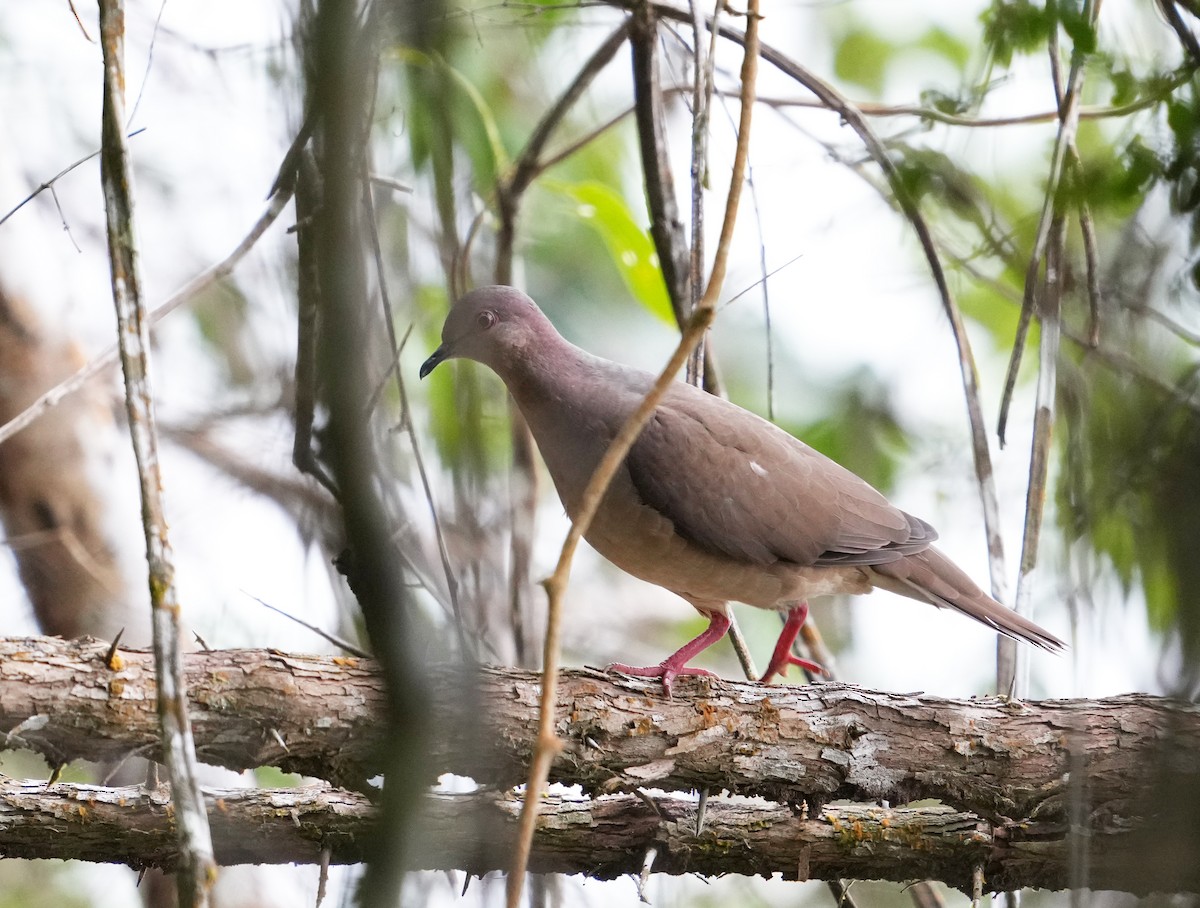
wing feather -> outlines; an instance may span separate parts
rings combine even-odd
[[[676,532],[694,544],[735,559],[766,565],[782,560],[802,565],[885,564],[927,548],[938,534],[928,524],[896,508],[866,482],[767,421],[722,400],[681,383],[672,388],[630,451],[626,467],[641,499],[673,522]]]

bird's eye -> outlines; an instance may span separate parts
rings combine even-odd
[[[487,330],[494,326],[497,320],[496,314],[490,310],[482,310],[477,317],[477,323],[482,330]]]

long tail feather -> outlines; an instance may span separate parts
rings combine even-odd
[[[874,565],[875,585],[907,597],[954,609],[1010,637],[1017,638],[1049,651],[1060,651],[1066,644],[1051,633],[988,596],[967,575],[936,548],[930,548],[890,563]]]

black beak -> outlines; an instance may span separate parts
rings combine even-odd
[[[440,363],[450,356],[445,344],[441,344],[421,366],[419,372],[419,377],[423,379]]]

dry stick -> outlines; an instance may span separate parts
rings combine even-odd
[[[161,731],[163,756],[171,783],[175,825],[180,852],[177,880],[178,903],[186,908],[207,906],[217,871],[204,800],[196,776],[196,759],[189,717],[180,640],[180,611],[162,498],[163,482],[158,458],[155,419],[148,364],[149,326],[140,297],[140,279],[134,237],[131,182],[124,128],[124,10],[122,0],[100,0],[100,25],[104,72],[101,172],[120,353],[125,381],[125,400],[134,452],[138,468],[149,575],[158,715]]]
[[[180,306],[190,301],[218,281],[229,275],[278,216],[291,198],[293,188],[290,182],[277,186],[266,210],[239,245],[224,259],[198,275],[149,312],[145,319],[153,326]],[[67,397],[80,389],[92,378],[116,362],[118,358],[118,347],[112,345],[72,375],[42,394],[19,414],[0,427],[0,445],[17,434]]]
[[[1101,315],[1103,296],[1099,273],[1100,269],[1097,235],[1090,207],[1085,200],[1080,199],[1078,217],[1083,243],[1089,305],[1088,342],[1091,347],[1099,346],[1101,332]],[[1074,157],[1078,163],[1078,152]]]
[[[628,36],[631,27],[630,20],[625,19],[583,65],[571,83],[538,123],[512,168],[511,173],[497,188],[497,200],[500,211],[501,225],[497,242],[497,277],[499,283],[510,283],[513,239],[515,234],[515,218],[523,194],[537,176],[544,172],[547,166],[542,159],[542,152],[553,133],[590,84],[614,57]]]
[[[838,113],[843,121],[857,133],[871,157],[877,163],[891,187],[896,202],[912,226],[925,256],[954,336],[967,408],[976,478],[979,489],[988,544],[992,596],[1001,602],[1006,598],[1006,587],[1003,542],[1000,530],[998,499],[980,398],[978,376],[970,343],[959,309],[950,291],[932,233],[917,204],[905,189],[897,168],[862,112],[832,86],[786,55],[766,44],[759,44],[762,58],[810,90],[828,107]],[[740,31],[728,25],[722,25],[719,30],[723,37],[741,43],[747,39]],[[664,4],[653,4],[662,16],[682,19],[682,12]]]
[[[368,164],[364,160],[363,183],[363,201],[376,269],[380,300],[391,350],[396,354],[391,366],[400,400],[403,428],[408,438],[423,491],[432,519],[436,544],[446,583],[462,657],[474,656],[468,644],[455,576],[452,568],[443,530],[413,423],[406,387],[399,364],[399,356],[402,346],[398,341],[387,284],[383,253],[373,198]]]
[[[1046,493],[1057,388],[1057,362],[1060,344],[1060,316],[1062,292],[1062,271],[1065,266],[1066,217],[1058,213],[1052,224],[1047,252],[1046,275],[1040,318],[1039,368],[1021,555],[1016,595],[1015,608],[1020,614],[1029,615]],[[1013,697],[1026,696],[1028,683],[1028,661],[1025,647],[1013,647],[1011,662],[998,659],[997,691]]]
[[[674,179],[666,144],[661,81],[658,77],[658,18],[649,4],[638,4],[633,10],[630,40],[636,124],[650,220],[650,233],[657,251],[664,280],[677,324],[682,328],[686,322],[690,295],[688,250],[674,189]]]
[[[1200,400],[1196,399],[1195,392],[1186,390],[1176,384],[1169,384],[1161,378],[1146,370],[1144,365],[1124,351],[1092,345],[1088,338],[1077,333],[1065,324],[1060,324],[1062,337],[1076,345],[1088,355],[1096,358],[1115,371],[1128,375],[1167,397],[1174,403],[1200,415]],[[952,259],[955,265],[981,283],[988,285],[997,296],[1019,306],[1020,302],[1010,288],[992,276],[984,273],[971,260],[957,257]],[[1151,318],[1160,315],[1156,310],[1148,309],[1144,313]]]
[[[1065,90],[1061,91],[1060,120],[1047,177],[1047,187],[1037,229],[1027,265],[1022,310],[1005,380],[997,427],[999,442],[1002,447],[1005,443],[1008,417],[1018,373],[1033,312],[1039,271],[1044,256],[1052,222],[1055,216],[1057,195],[1063,178],[1069,151],[1078,128],[1079,116],[1079,98],[1083,75],[1082,61],[1077,50]],[[1085,14],[1093,27],[1100,2],[1088,0]],[[1057,73],[1056,57],[1052,56],[1052,71]],[[1056,77],[1056,94],[1060,93]]]
[[[366,659],[372,658],[371,654],[349,642],[326,630],[265,601],[259,597],[242,590],[241,592],[262,606],[301,626],[355,657]]]
[[[1061,93],[1061,116],[1050,166],[1043,208],[1026,276],[1020,321],[1003,393],[998,434],[1003,445],[1005,426],[1028,328],[1034,307],[1041,259],[1046,258],[1038,380],[1021,555],[1014,608],[1021,614],[1029,613],[1046,490],[1057,378],[1056,367],[1060,340],[1061,270],[1065,264],[1065,218],[1057,201],[1068,158],[1079,125],[1078,112],[1084,72],[1084,54],[1075,47],[1070,72]],[[1023,697],[1028,664],[1027,653],[1012,640],[1001,636],[997,643],[997,691]],[[1094,29],[1101,0],[1087,0],[1084,14]],[[1057,51],[1052,47],[1052,69],[1057,71]]]
[[[1125,307],[1137,314],[1156,322],[1185,342],[1195,345],[1200,345],[1200,334],[1180,324],[1159,310],[1146,306],[1137,306],[1124,303]]]
[[[651,6],[642,3],[634,11],[630,38],[635,106],[640,153],[650,220],[650,231],[658,256],[676,324],[682,329],[696,302],[694,286],[699,286],[700,277],[694,277],[690,261],[691,253],[675,196],[673,177],[665,132],[664,92],[661,82],[658,60],[661,40],[658,16]],[[705,349],[702,388],[718,396],[723,392],[710,349]],[[695,275],[702,273],[702,267],[697,265]],[[687,52],[693,51],[690,46],[684,45]]]
[[[699,301],[704,263],[704,236],[703,199],[708,153],[708,138],[717,34],[715,28],[709,31],[710,38],[707,52],[703,51],[705,19],[700,10],[700,0],[689,0],[693,41],[692,126],[691,137],[690,191],[691,211],[691,239],[689,261],[689,273],[691,292],[690,306],[693,310]],[[704,375],[705,337],[699,343],[687,360],[686,379],[688,383],[703,388]],[[715,25],[718,19],[722,3],[718,0],[710,21]]]
[[[1163,14],[1171,28],[1176,34],[1188,56],[1196,64],[1200,64],[1200,44],[1189,26],[1180,15],[1176,3],[1171,0],[1163,0],[1156,5]]]
[[[742,75],[743,95],[739,135],[725,214],[710,281],[699,305],[689,319],[676,350],[639,407],[623,425],[594,472],[582,496],[579,511],[566,538],[553,575],[545,583],[549,599],[543,663],[542,687],[539,708],[539,734],[532,759],[513,862],[506,884],[507,908],[518,908],[536,822],[539,799],[553,759],[560,746],[554,731],[554,707],[556,695],[562,598],[569,578],[571,562],[579,541],[590,526],[608,484],[683,364],[712,322],[725,273],[747,159],[757,63],[757,0],[749,0]]]

